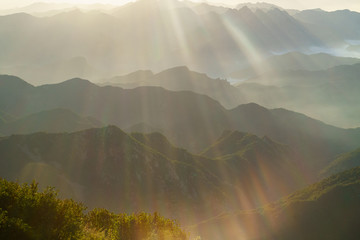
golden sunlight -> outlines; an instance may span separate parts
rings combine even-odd
[[[134,2],[134,0],[101,0],[103,1],[95,0],[48,0],[44,2],[55,3],[62,3],[79,4],[107,4],[118,5],[122,5],[130,2]]]

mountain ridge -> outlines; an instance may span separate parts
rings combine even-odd
[[[301,154],[304,162],[314,173],[325,166],[330,160],[338,154],[350,151],[357,147],[356,143],[360,133],[355,129],[343,129],[327,125],[319,121],[298,113],[286,110],[270,110],[255,104],[246,104],[227,111],[220,103],[206,96],[187,91],[175,92],[156,87],[142,87],[134,89],[123,89],[115,87],[100,87],[83,80],[73,80],[64,84],[56,84],[33,87],[25,93],[15,88],[11,89],[0,88],[5,92],[1,96],[7,100],[1,102],[0,110],[19,117],[33,113],[56,108],[66,108],[81,116],[90,116],[106,124],[116,125],[121,128],[125,129],[137,123],[143,123],[158,129],[172,142],[177,146],[187,149],[192,152],[199,152],[216,141],[224,130],[235,130],[252,133],[261,137],[265,135],[276,141],[290,146]]]

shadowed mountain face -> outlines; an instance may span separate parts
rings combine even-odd
[[[116,127],[107,127],[100,129],[94,129],[68,134],[47,134],[43,133],[13,136],[0,140],[1,162],[1,176],[8,179],[19,179],[23,181],[30,181],[34,178],[45,186],[50,184],[58,187],[61,193],[86,202],[91,207],[106,207],[113,210],[129,212],[136,211],[161,211],[168,215],[184,217],[188,215],[190,221],[192,216],[210,216],[218,210],[227,199],[220,190],[221,182],[203,169],[197,168],[196,159],[192,159],[188,162],[178,159],[171,159],[151,148],[142,144]]]
[[[199,95],[189,92],[172,92],[164,90],[160,88],[146,87],[128,90],[112,87],[99,87],[87,81],[78,79],[74,79],[55,85],[46,85],[34,88],[30,85],[25,85],[27,88],[21,89],[14,85],[8,87],[9,92],[2,94],[1,97],[8,100],[0,102],[4,105],[3,110],[11,108],[13,115],[23,115],[50,109],[59,108],[65,108],[83,116],[90,116],[95,118],[106,124],[114,124],[125,129],[137,123],[144,122],[156,128],[162,129],[170,139],[181,146],[185,143],[193,149],[200,149],[206,146],[212,139],[217,138],[228,124],[226,117],[225,110],[219,103],[203,95]],[[5,76],[4,79],[4,84],[9,84],[13,81]],[[203,142],[196,141],[199,139],[211,139]],[[205,129],[203,123],[209,124],[209,128]]]
[[[188,92],[173,92],[154,87],[144,87],[126,90],[114,87],[100,87],[85,80],[75,79],[58,84],[34,87],[17,78],[2,75],[0,83],[0,110],[12,115],[20,117],[30,114],[51,109],[60,108],[68,109],[81,116],[89,116],[99,120],[105,124],[113,124],[125,129],[139,123],[143,123],[161,131],[176,145],[194,152],[199,152],[215,142],[224,130],[236,130],[253,133],[259,136],[268,136],[274,140],[288,145],[298,152],[304,161],[304,167],[308,167],[310,176],[315,176],[317,171],[323,168],[338,154],[350,151],[358,146],[359,132],[355,130],[347,130],[330,126],[301,114],[281,109],[270,110],[255,104],[242,105],[232,110],[226,110],[217,102],[206,96]]]
[[[135,133],[128,135],[113,125],[102,129],[91,129],[79,132],[55,134],[38,133],[29,135],[15,135],[0,139],[0,175],[7,179],[25,181],[38,180],[43,186],[50,185],[56,186],[62,195],[86,202],[90,206],[104,206],[115,211],[159,211],[166,215],[176,217],[187,223],[194,222],[211,217],[229,209],[244,209],[257,207],[272,200],[277,199],[304,185],[301,176],[301,169],[297,168],[293,152],[287,147],[276,143],[269,139],[261,139],[251,134],[233,133],[247,136],[252,139],[251,145],[236,146],[237,157],[212,159],[191,154],[185,150],[175,147],[162,135],[158,133],[147,134]],[[273,154],[265,156],[266,151]]]
[[[85,80],[75,79],[64,82],[60,84],[35,87],[24,84],[24,88],[17,87],[22,81],[4,76],[0,84],[0,91],[4,91],[0,96],[3,100],[0,104],[2,110],[20,117],[29,114],[56,108],[66,108],[82,116],[89,116],[99,120],[105,124],[114,124],[125,129],[141,122],[162,130],[170,140],[178,145],[200,150],[217,138],[229,124],[225,110],[220,104],[208,97],[190,92],[171,92],[157,87],[145,87],[128,90],[114,87],[99,87]],[[204,127],[204,123],[209,125]]]
[[[6,113],[7,112],[0,111],[0,125],[1,125],[14,120],[15,118],[12,116]]]
[[[249,239],[253,240],[268,239],[294,240],[307,239],[313,240],[326,238],[327,239],[349,239],[353,240],[357,239],[360,233],[357,222],[360,211],[359,205],[360,187],[359,176],[360,178],[360,168],[355,168],[348,171],[340,173],[294,193],[284,198],[277,202],[267,205],[263,208],[251,211],[240,211],[236,213],[223,214],[193,227],[198,229],[202,237],[210,240],[231,239]]]
[[[45,111],[29,115],[22,118],[7,122],[1,125],[0,126],[0,133],[3,135],[19,134],[23,134],[39,132],[48,132],[52,133],[61,132],[70,132],[82,130],[90,128],[99,127],[103,124],[94,119],[90,118],[85,118],[78,115],[68,110],[64,109],[55,109],[53,110]]]

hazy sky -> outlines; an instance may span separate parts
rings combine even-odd
[[[275,4],[284,8],[302,9],[321,8],[325,10],[349,9],[360,12],[360,0],[269,0],[265,2],[267,2]],[[0,0],[0,9],[4,9],[22,6],[28,5],[32,3],[41,1],[46,2],[61,3],[59,2],[76,3],[87,3],[85,4],[94,3],[122,4],[131,1],[129,0]],[[248,0],[244,1],[240,0],[208,0],[208,2],[218,2],[226,4],[234,4],[246,2],[257,2],[260,0]],[[202,1],[198,0],[196,1]]]

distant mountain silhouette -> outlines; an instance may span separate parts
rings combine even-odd
[[[296,19],[285,11],[275,7],[268,10],[261,8],[253,11],[247,6],[237,9],[210,6],[206,4],[192,4],[181,1],[136,1],[111,10],[83,12],[79,10],[65,11],[50,17],[35,17],[22,12],[0,17],[0,28],[3,50],[0,60],[2,74],[11,74],[21,76],[36,85],[63,80],[62,77],[82,77],[92,79],[98,79],[121,75],[141,69],[149,69],[156,72],[177,66],[185,65],[199,72],[205,72],[213,76],[225,76],[259,59],[263,59],[277,52],[302,51],[309,51],[314,47],[327,47],[327,36],[315,35],[311,24]],[[348,39],[337,30],[332,33],[337,36],[337,43],[342,44]],[[68,63],[80,56],[84,61],[74,62],[79,67],[74,70]],[[49,69],[54,69],[53,75],[49,74]]]
[[[341,38],[346,40],[359,39],[360,35],[360,30],[356,27],[360,22],[360,13],[348,10],[339,10],[331,12],[322,11],[316,10],[308,10],[302,11],[294,15],[294,18],[302,22],[314,35],[321,39],[328,39],[326,40],[334,46]]]
[[[62,3],[40,2],[35,2],[26,6],[14,8],[6,9],[0,9],[0,15],[6,15],[18,13],[23,12],[34,16],[41,17],[49,17],[63,12],[77,10],[75,9],[79,9],[82,11],[92,11],[111,12],[116,6],[105,4],[98,3],[96,4],[86,4]]]
[[[150,79],[151,80],[154,76],[154,74],[152,71],[148,70],[139,70],[125,75],[113,77],[109,79],[104,79],[103,81],[105,85],[107,84],[124,88],[133,88],[145,85],[146,87],[146,83],[151,83]]]
[[[277,72],[272,74],[265,74],[238,85],[244,98],[272,108],[275,107],[282,107],[302,112],[314,117],[335,125],[347,127],[358,127],[360,124],[360,119],[358,102],[360,101],[358,91],[360,86],[358,79],[360,72],[360,63],[349,65],[338,66],[324,70],[312,71],[298,70]]]
[[[246,79],[268,74],[272,74],[280,72],[290,71],[297,70],[306,70],[310,71],[325,70],[336,66],[345,65],[352,65],[358,63],[360,63],[360,59],[354,58],[349,58],[333,56],[328,54],[321,53],[308,55],[298,52],[292,52],[281,55],[278,55],[270,57],[262,62],[239,71],[233,73],[232,77],[240,79]]]
[[[358,87],[356,79],[358,75],[359,64],[347,65],[360,62],[355,58],[344,58],[323,54],[307,55],[295,52],[272,57],[263,63],[239,72],[238,78],[251,78],[246,81],[239,83],[237,89],[226,81],[219,79],[214,79],[206,75],[192,71],[185,67],[177,67],[155,74],[149,71],[139,71],[123,76],[116,77],[103,81],[108,81],[104,85],[118,86],[124,88],[135,88],[141,86],[158,86],[175,91],[187,90],[206,95],[216,100],[226,108],[230,109],[244,103],[255,102],[270,108],[281,107],[304,113],[328,123],[338,126],[347,127],[358,127],[360,123],[357,109],[358,96],[357,91]],[[311,98],[312,104],[308,104]]]
[[[259,2],[255,3],[241,3],[236,6],[237,9],[240,9],[246,6],[247,7],[252,10],[255,11],[259,9],[265,11],[267,11],[278,8],[276,9],[285,10],[280,7],[276,5],[264,2]]]
[[[124,88],[134,88],[142,86],[158,86],[169,90],[178,91],[182,91],[186,90],[201,94],[204,94],[218,101],[227,108],[232,108],[247,101],[243,98],[238,89],[225,80],[217,79],[213,79],[204,74],[191,71],[186,67],[182,67],[177,67],[166,70],[156,74],[153,74],[149,71],[139,71],[123,76],[116,77],[106,80],[105,86],[106,85],[118,86]]]
[[[228,9],[227,7],[219,6],[217,6],[211,5],[205,2],[201,2],[197,3],[187,2],[189,3],[193,3],[188,7],[191,7],[192,10],[198,14],[207,14],[213,12],[220,14],[222,14],[229,10]]]
[[[296,192],[274,203],[267,205],[262,208],[251,211],[240,211],[236,213],[223,214],[203,222],[193,228],[197,228],[199,233],[202,237],[210,240],[214,239],[234,239],[246,237],[246,239],[256,240],[263,239],[273,239],[294,240],[307,239],[312,240],[325,238],[330,239],[349,239],[353,240],[357,239],[360,233],[358,228],[357,221],[360,210],[358,202],[360,185],[359,179],[360,175],[360,168],[358,167],[332,176],[317,183]],[[345,222],[338,222],[341,218]]]
[[[46,83],[55,83],[65,81],[63,80],[77,77],[82,78],[88,78],[97,79],[106,74],[98,71],[93,67],[89,65],[86,59],[82,57],[74,57],[64,61],[50,62],[50,63],[35,65],[37,64],[30,65],[16,66],[4,67],[0,67],[0,72],[5,72],[9,74],[16,75],[23,78],[27,79],[27,81],[35,83],[39,83],[39,79],[46,80]]]

